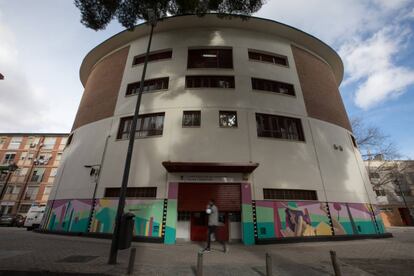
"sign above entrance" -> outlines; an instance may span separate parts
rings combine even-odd
[[[236,182],[240,182],[242,181],[242,177],[233,176],[233,177],[224,176],[220,176],[200,175],[183,175],[182,177],[181,175],[181,180],[191,182],[221,182],[219,183],[225,182],[223,183],[230,182],[228,183]]]

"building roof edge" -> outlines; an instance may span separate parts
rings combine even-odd
[[[169,31],[170,30],[199,27],[218,26],[232,28],[240,28],[274,34],[287,39],[313,52],[323,59],[329,64],[333,71],[338,85],[342,82],[344,71],[343,63],[337,52],[331,47],[316,37],[289,25],[269,19],[248,16],[229,15],[224,18],[220,18],[215,13],[202,16],[192,15],[180,15],[163,18],[154,29],[154,33]],[[104,57],[110,53],[127,45],[138,38],[149,34],[150,28],[147,28],[146,21],[136,26],[133,31],[125,30],[114,35],[93,48],[85,57],[82,62],[79,73],[81,82],[85,87],[89,75],[95,65]],[[187,22],[192,19],[191,25]],[[247,26],[246,22],[251,22]]]

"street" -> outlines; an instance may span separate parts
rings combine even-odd
[[[330,260],[329,250],[336,251],[343,275],[413,275],[414,267],[414,227],[396,228],[387,229],[393,233],[394,238],[375,240],[364,240],[333,242],[319,242],[271,245],[244,246],[240,244],[230,244],[230,251],[226,254],[222,252],[219,244],[214,244],[212,252],[204,254],[204,275],[266,275],[265,256],[266,251],[272,255],[274,275],[333,275],[333,269]],[[111,266],[106,264],[109,251],[110,240],[43,234],[26,231],[24,228],[16,228],[0,227],[0,275],[30,275],[54,275],[126,275],[129,250],[120,251],[117,265]],[[137,250],[134,275],[195,275],[197,256],[202,244],[180,242],[176,245],[170,245],[143,243],[133,243]]]

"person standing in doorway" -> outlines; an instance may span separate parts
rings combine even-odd
[[[206,252],[210,252],[211,250],[211,246],[210,248],[211,242],[211,237],[213,233],[214,235],[216,240],[222,244],[223,246],[223,250],[226,254],[228,251],[228,249],[226,244],[225,241],[219,241],[218,237],[217,236],[217,228],[220,224],[218,219],[219,217],[219,211],[213,199],[211,199],[208,204],[206,210],[206,212],[208,216],[208,230],[207,245],[205,249],[203,250]]]

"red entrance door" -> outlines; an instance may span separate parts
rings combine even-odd
[[[228,212],[240,212],[241,206],[241,199],[240,184],[221,184],[199,183],[180,183],[178,194],[178,212],[191,212],[191,232],[190,237],[192,241],[205,241],[207,238],[207,231],[208,215],[205,213],[206,207],[210,199],[214,199],[219,212],[219,221],[223,224],[217,228],[216,240],[229,241],[229,227]]]

